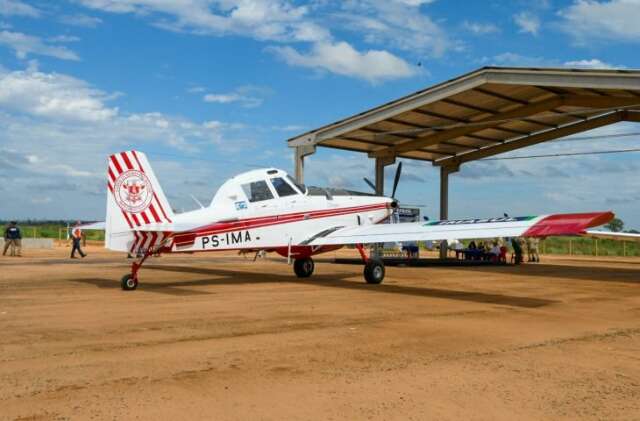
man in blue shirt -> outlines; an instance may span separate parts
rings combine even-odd
[[[11,256],[16,256],[21,257],[21,238],[22,238],[20,230],[15,221],[11,221],[9,226],[5,229],[4,236],[5,243],[3,252],[3,256],[5,256],[10,246],[11,248]]]

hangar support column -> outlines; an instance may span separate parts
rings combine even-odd
[[[376,195],[380,196],[384,196],[384,168],[395,163],[395,157],[375,157],[375,179]]]
[[[449,205],[449,174],[459,171],[459,166],[450,166],[448,167],[441,167],[440,170],[440,220],[446,220],[450,217],[448,215]],[[440,258],[444,260],[447,256],[447,248],[448,246],[447,241],[442,241],[440,249]]]
[[[296,146],[294,154],[295,176],[297,182],[304,183],[304,161],[305,157],[313,154],[317,151],[315,145],[304,145],[302,146]]]

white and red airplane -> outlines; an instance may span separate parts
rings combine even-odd
[[[315,271],[312,256],[348,245],[356,245],[364,262],[364,277],[367,283],[380,284],[386,272],[382,260],[367,256],[363,245],[373,243],[531,236],[582,235],[589,228],[607,223],[615,216],[610,212],[418,222],[412,223],[380,224],[391,216],[398,204],[394,198],[361,194],[333,195],[325,189],[311,192],[280,169],[253,170],[231,178],[220,187],[208,207],[178,214],[173,212],[144,154],[136,150],[110,155],[108,162],[107,216],[105,226],[106,248],[139,256],[132,265],[131,271],[122,278],[121,285],[124,290],[137,289],[139,268],[150,255],[161,253],[185,253],[235,250],[276,252],[292,261],[297,277],[308,277]]]

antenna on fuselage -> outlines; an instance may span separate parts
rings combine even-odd
[[[192,194],[190,194],[191,198],[199,205],[201,209],[203,209],[206,207]]]

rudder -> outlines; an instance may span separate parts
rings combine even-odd
[[[107,188],[108,186],[106,229],[106,247],[113,250],[129,251],[134,238],[134,232],[136,228],[151,224],[171,224],[173,220],[173,212],[155,175],[144,153],[132,150],[109,155],[108,163]]]

